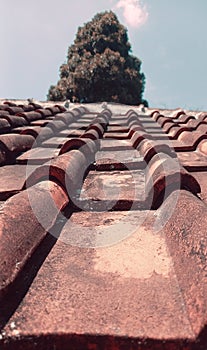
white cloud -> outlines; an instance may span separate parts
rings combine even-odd
[[[123,9],[123,15],[127,25],[131,26],[132,27],[137,28],[143,25],[147,21],[148,17],[148,13],[147,9],[145,5],[142,5],[140,0],[119,0],[117,4],[116,3],[115,8],[119,9]]]

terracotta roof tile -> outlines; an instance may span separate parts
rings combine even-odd
[[[40,242],[46,234],[47,230],[54,224],[59,212],[67,203],[67,198],[61,188],[52,182],[43,182],[14,196],[6,202],[1,210],[0,224],[1,238],[0,253],[1,259],[0,292],[0,296],[5,293],[10,284],[14,281],[18,272],[32,253],[35,248]],[[38,221],[35,215],[35,210],[38,210],[41,215],[43,215],[44,225],[44,229]],[[18,221],[21,226],[21,232],[18,236],[16,233],[16,226]],[[32,207],[30,197],[33,197]],[[19,203],[23,204],[20,207]],[[10,216],[11,211],[12,209],[12,215]],[[25,217],[25,211],[27,214]]]
[[[205,350],[207,335],[206,237],[207,197],[206,173],[207,169],[207,134],[206,113],[178,110],[147,110],[140,113],[141,108],[112,104],[102,105],[72,106],[67,111],[63,104],[2,101],[0,105],[0,291],[0,349],[35,349],[89,349],[117,350],[160,349]]]
[[[2,135],[0,137],[0,157],[1,159],[0,164],[12,164],[20,153],[32,148],[33,144],[35,140],[31,135],[22,135],[14,134],[10,133],[12,134],[8,134]]]
[[[35,111],[31,111],[29,112],[19,113],[16,115],[24,118],[25,118],[28,123],[29,123],[36,120],[41,119],[42,117],[41,113]]]
[[[8,121],[12,128],[15,128],[21,126],[27,125],[29,123],[22,117],[20,116],[22,115],[17,116],[11,115],[7,115],[5,116],[1,116],[1,120],[4,119],[6,119]]]

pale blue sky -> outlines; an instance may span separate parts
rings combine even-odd
[[[1,71],[0,98],[26,98],[31,97],[44,101],[50,85],[57,83],[59,66],[66,60],[68,46],[72,44],[78,27],[91,19],[97,12],[112,9],[116,12],[121,23],[126,25],[133,53],[142,60],[142,70],[146,76],[146,86],[144,96],[149,102],[151,107],[158,107],[173,108],[180,107],[207,111],[207,79],[206,74],[207,52],[207,22],[206,18],[207,10],[207,0],[182,0],[178,1],[156,0],[145,0],[141,1],[133,0],[85,0],[74,1],[58,0],[57,2],[49,0],[0,0],[1,22],[1,48],[0,63]],[[124,10],[131,9],[125,5],[132,4],[140,9],[143,16],[140,20],[140,25],[133,23],[134,17],[130,22],[130,11],[124,13]]]

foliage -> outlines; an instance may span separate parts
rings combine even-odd
[[[77,33],[74,43],[68,48],[67,63],[60,66],[60,78],[56,86],[51,86],[48,93],[48,99],[58,101],[68,99],[79,102],[92,102],[111,101],[128,104],[148,103],[142,100],[142,95],[144,90],[145,80],[144,74],[140,72],[141,61],[130,54],[131,46],[128,40],[127,32],[124,26],[120,24],[115,14],[111,11],[97,14],[90,22],[86,23],[83,27],[79,27]]]

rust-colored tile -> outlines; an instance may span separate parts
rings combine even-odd
[[[4,109],[10,113],[8,114],[14,115],[18,113],[24,112],[23,108],[16,106],[9,106],[11,107],[6,107],[6,109]]]
[[[34,110],[40,109],[43,107],[39,104],[34,102],[30,102],[29,105],[30,106],[32,106]]]
[[[12,164],[15,160],[18,155],[22,152],[24,152],[32,148],[33,144],[35,140],[31,135],[26,135],[10,134],[0,135],[0,159],[1,164]]]
[[[172,112],[170,116],[172,119],[177,119],[181,116],[187,114],[182,110],[177,110],[176,112],[176,110]]]
[[[170,141],[168,144],[157,141],[158,142],[146,139],[143,139],[139,144],[137,147],[138,150],[143,157],[145,162],[148,163],[150,163],[149,162],[155,154],[164,153],[172,157],[176,157],[176,153],[174,151],[172,147],[170,147]]]
[[[45,108],[48,110],[53,114],[51,115],[57,115],[55,114],[60,113],[60,111],[59,107],[55,106],[53,106]]]
[[[49,122],[48,120],[40,120],[42,119],[34,121],[33,121],[29,124],[32,126],[39,126],[43,127],[47,125]]]
[[[88,199],[91,201],[110,201],[115,202],[119,200],[123,201],[140,201],[140,202],[145,200],[145,172],[142,170],[133,170],[129,171],[125,171],[119,172],[120,171],[102,172],[90,171],[87,177],[84,182],[81,193],[80,199],[85,201]]]
[[[9,112],[5,110],[1,110],[1,108],[0,108],[0,117],[4,116],[9,115]],[[0,106],[1,107],[1,106]]]
[[[99,132],[97,130],[93,129],[90,129],[86,130],[83,134],[82,132],[81,138],[90,139],[90,140],[94,140],[94,141],[99,139],[100,138],[99,136]]]
[[[26,125],[29,123],[23,118],[24,117],[11,115],[7,115],[0,118],[5,119],[8,121],[12,128],[14,128]]]
[[[100,142],[101,147],[100,145],[102,151],[110,151],[125,150],[129,150],[133,148],[131,140],[123,140],[105,139],[101,139]]]
[[[130,141],[131,141],[132,146],[136,149],[142,141],[148,139],[152,139],[152,136],[148,133],[144,131],[136,131],[133,135]]]
[[[39,167],[36,167],[35,171],[29,175],[24,187],[31,186],[45,179],[52,179],[62,186],[70,199],[72,200],[79,196],[80,190],[86,174],[90,161],[85,157],[83,153],[77,150],[71,150],[71,151],[61,155]],[[49,150],[47,147],[43,150]]]
[[[63,112],[65,113],[58,114],[55,116],[55,120],[59,120],[65,123],[66,127],[67,126],[71,124],[74,123],[75,119],[72,113],[70,112]]]
[[[193,116],[185,115],[181,115],[175,120],[179,123],[177,124],[188,124],[190,120],[191,121],[194,121],[195,119],[195,117]]]
[[[203,140],[207,139],[207,134],[203,134],[203,133],[199,131],[195,131],[191,132],[189,131],[185,131],[181,133],[178,139],[182,142],[189,145],[192,145],[193,149],[195,150],[199,143]]]
[[[27,127],[22,127],[21,129],[19,128],[20,129],[15,129],[15,132],[18,132],[18,130],[20,134],[25,135],[31,135],[36,139],[41,132],[42,132],[42,128],[39,126],[29,126]]]
[[[25,152],[16,159],[17,164],[38,164],[42,164],[58,156],[59,150],[60,149],[54,148],[49,148],[39,147],[35,147],[37,148],[32,148],[32,149],[26,152]]]
[[[50,128],[46,126],[42,128],[41,129],[39,133],[37,138],[36,139],[36,143],[39,145],[43,144],[41,143],[48,139],[52,137],[55,137],[56,136],[53,130]]]
[[[105,130],[107,127],[107,125],[103,123],[102,124],[95,122],[91,124],[90,125],[87,129],[87,131],[95,130],[98,134],[99,138],[102,138],[104,134]]]
[[[143,158],[137,150],[133,149],[129,150],[117,151],[112,152],[102,151],[97,152],[95,160],[96,162],[95,167],[96,165],[96,170],[103,171],[124,170],[131,169],[129,170],[136,169],[141,169],[145,168],[146,164],[143,159]]]
[[[108,126],[107,131],[108,133],[112,132],[111,133],[123,132],[128,133],[129,131],[129,127],[117,126],[110,125],[111,126]]]
[[[6,133],[10,131],[11,129],[11,124],[5,119],[1,118],[0,121],[0,133]]]
[[[146,193],[147,199],[151,205],[152,209],[157,209],[161,204],[165,198],[167,198],[171,192],[182,189],[186,189],[196,195],[201,191],[199,184],[193,176],[193,175],[188,172],[180,165],[177,159],[171,157],[163,153],[159,153],[154,155],[149,164],[147,168],[146,177]]]
[[[67,111],[65,107],[59,104],[56,104],[55,107],[58,107],[60,112],[62,113]]]
[[[60,148],[69,140],[69,139],[65,137],[52,137],[43,142],[41,144],[42,147],[57,148],[55,147]]]
[[[84,131],[85,130],[77,129],[70,127],[72,128],[66,128],[58,133],[58,136],[63,137],[79,137],[83,135]]]
[[[55,134],[56,132],[56,134],[62,130],[66,128],[64,127],[66,127],[64,122],[60,120],[55,120],[54,118],[54,120],[49,122],[47,125],[47,127],[52,129]]]
[[[52,112],[51,111],[47,109],[39,108],[40,109],[36,109],[36,112],[41,114],[41,118],[46,118],[52,116]]]
[[[111,133],[110,131],[110,133],[106,132],[104,134],[104,138],[107,139],[107,138],[112,139],[116,139],[121,140],[130,139],[131,137],[132,136],[128,134],[130,133],[125,133],[120,131],[120,132],[115,133]]]
[[[200,141],[197,147],[200,152],[206,156],[207,156],[207,140],[203,139],[205,140]]]
[[[0,216],[0,266],[1,271],[0,278],[0,296],[1,298],[7,289],[14,281],[19,272],[23,267],[25,263],[31,255],[34,250],[46,234],[47,230],[52,227],[59,213],[59,211],[65,207],[68,201],[67,197],[58,185],[48,180],[37,185],[14,196],[6,201],[1,209]]]
[[[15,164],[15,165],[0,166],[0,200],[2,201],[7,199],[8,198],[21,191],[25,182],[26,178],[26,175],[28,171],[32,171],[32,168],[28,169],[25,165],[20,165]]]
[[[99,140],[93,140],[85,138],[76,138],[72,139],[66,139],[67,141],[63,144],[59,153],[60,155],[75,149],[81,151],[91,163],[93,163],[95,159],[95,155],[96,153],[100,148],[100,144]]]
[[[18,113],[18,116],[25,118],[25,119],[27,122],[28,123],[29,123],[36,120],[41,119],[42,117],[41,113],[34,111],[30,111],[32,112],[28,112]]]
[[[189,152],[179,152],[177,155],[179,161],[182,166],[184,167],[189,171],[203,171],[207,170],[207,159],[201,152],[197,151],[193,151]]]
[[[194,336],[174,269],[173,262],[169,254],[165,238],[161,233],[154,234],[151,229],[153,219],[150,215],[142,225],[143,214],[146,218],[147,212],[137,213],[106,213],[79,213],[72,216],[71,221],[66,224],[57,243],[53,248],[39,272],[24,300],[4,329],[4,340],[9,342],[17,334],[16,346],[32,335],[35,343],[39,344],[39,336],[44,334],[44,339],[50,339],[53,346],[59,348],[59,339],[63,337],[63,349],[78,348],[83,337],[83,349],[101,349],[105,350],[122,349],[122,336],[125,340],[125,348],[130,350],[141,349],[153,339],[152,347],[145,347],[150,350],[157,341],[159,345],[158,349],[162,349],[166,341],[166,349],[177,349],[167,346],[172,339],[187,339],[191,340]],[[87,248],[87,243],[102,242],[104,234],[110,233],[115,236],[114,229],[119,226],[119,234],[114,238],[119,241],[114,245],[91,249]],[[81,230],[80,242],[85,248],[70,244],[70,232],[76,236]],[[79,342],[75,347],[73,341],[74,334],[79,335]],[[96,336],[92,346],[88,340],[90,334]],[[105,340],[96,345],[99,336],[103,336]],[[124,236],[129,238],[120,239]]]
[[[18,105],[16,103],[9,101],[5,101],[4,100],[3,105],[5,105],[5,107],[10,106],[11,107],[15,107]]]
[[[184,126],[176,125],[172,127],[171,127],[168,133],[170,139],[174,140],[178,139],[181,134],[186,131],[192,131],[192,128],[191,128],[187,126]]]
[[[207,320],[207,306],[206,259],[207,253],[206,249],[207,245],[206,239],[207,211],[205,204],[190,193],[185,191],[180,191],[170,196],[158,212],[161,221],[165,220],[164,232],[166,233],[167,245],[174,262],[174,266],[180,288],[183,294],[183,299],[192,329],[196,337],[206,324]],[[206,341],[201,348],[205,350]],[[166,217],[170,218],[166,222]],[[194,347],[196,350],[196,341]]]

